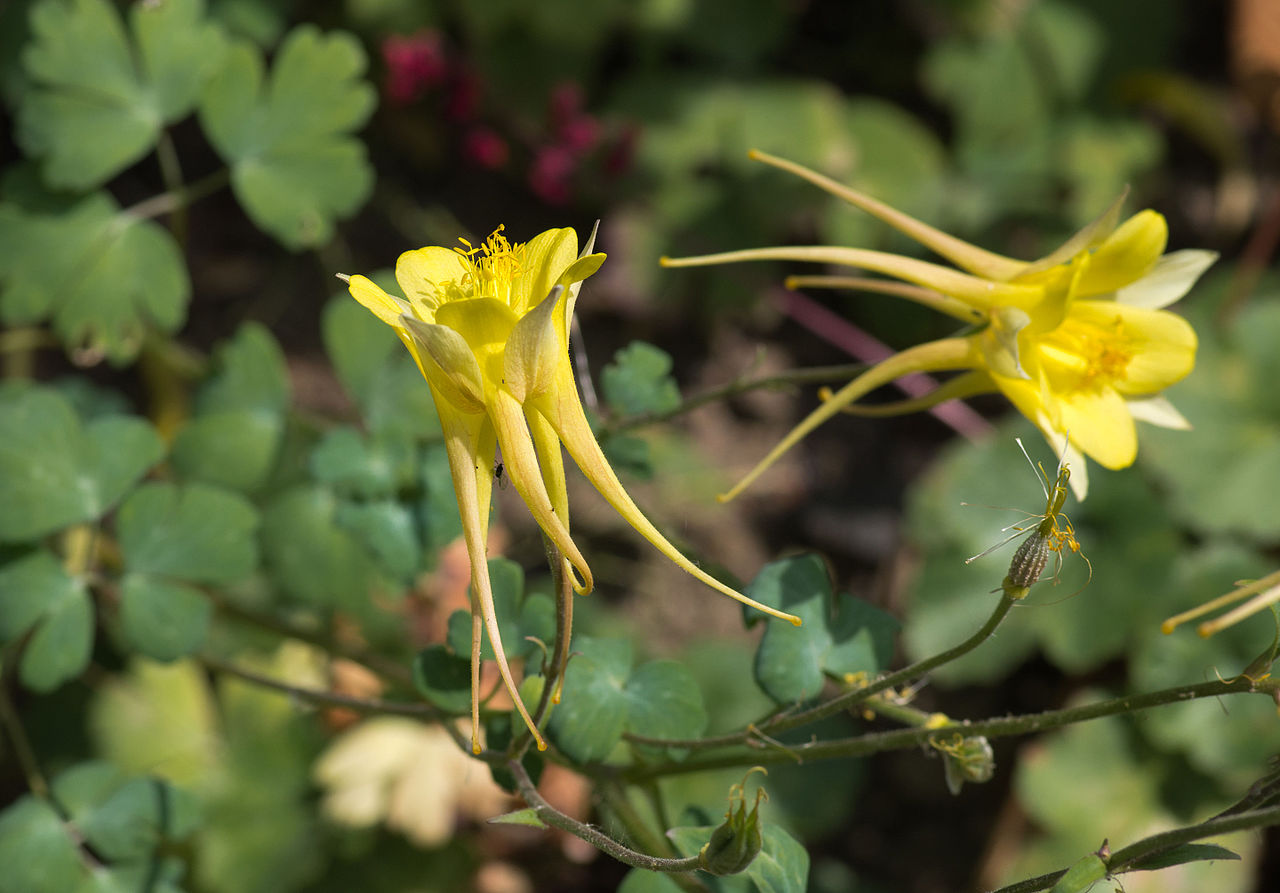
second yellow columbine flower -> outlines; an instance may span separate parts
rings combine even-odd
[[[1161,309],[1181,297],[1217,257],[1212,251],[1187,250],[1164,254],[1168,227],[1160,214],[1145,209],[1118,225],[1120,201],[1048,256],[1033,262],[1018,261],[973,246],[802,166],[754,151],[752,157],[800,176],[869,213],[955,264],[959,269],[878,251],[830,246],[802,246],[755,249],[661,261],[666,266],[689,266],[751,260],[798,260],[848,266],[891,276],[901,281],[841,276],[791,277],[787,286],[842,287],[881,292],[913,300],[977,327],[974,332],[909,348],[881,362],[835,393],[788,434],[724,499],[732,498],[810,431],[876,388],[911,372],[962,371],[926,397],[861,411],[886,414],[926,408],[946,400],[999,390],[1039,428],[1053,447],[1077,471],[1070,481],[1079,499],[1084,497],[1088,481],[1081,453],[1114,470],[1131,465],[1137,453],[1135,419],[1169,427],[1187,427],[1187,422],[1159,393],[1192,371],[1198,341],[1186,320]]]
[[[561,554],[578,593],[592,590],[591,570],[571,537],[562,444],[591,483],[624,519],[678,566],[716,590],[773,615],[797,622],[795,618],[753,601],[705,573],[684,556],[646,519],[622,486],[595,439],[578,396],[568,350],[568,329],[581,283],[599,268],[606,255],[592,252],[595,234],[579,256],[573,229],[549,229],[525,244],[511,244],[498,229],[478,248],[462,239],[462,248],[426,247],[401,254],[395,276],[407,299],[391,296],[363,275],[346,277],[351,295],[396,331],[430,386],[440,419],[471,565],[472,630],[472,747],[479,753],[478,726],[479,656],[483,628],[491,641],[504,684],[541,749],[546,746],[518,693],[500,638],[486,560],[487,531],[496,447],[500,449],[507,475],[549,541]]]

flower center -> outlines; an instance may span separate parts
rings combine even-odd
[[[1127,369],[1135,353],[1131,337],[1121,317],[1117,315],[1104,323],[1083,323],[1069,319],[1043,339],[1042,354],[1065,391],[1096,391],[1108,387],[1125,378]]]
[[[503,234],[504,226],[499,225],[480,246],[475,247],[466,239],[458,238],[464,247],[455,247],[454,251],[462,258],[465,270],[457,285],[461,292],[470,297],[483,297],[496,298],[509,306],[512,282],[524,271],[525,244],[511,244]]]

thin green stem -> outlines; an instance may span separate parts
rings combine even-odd
[[[922,746],[937,736],[950,736],[959,733],[965,737],[984,736],[990,738],[1030,734],[1107,716],[1140,711],[1163,705],[1208,697],[1259,692],[1274,696],[1280,688],[1280,680],[1251,681],[1246,676],[1227,681],[1217,681],[1176,687],[1143,694],[1119,697],[1070,708],[1020,716],[994,718],[977,721],[960,721],[936,728],[907,728],[792,746],[781,750],[750,740],[739,750],[713,757],[692,757],[682,762],[650,767],[633,767],[620,773],[623,781],[637,783],[660,777],[747,765],[798,762],[866,756],[874,753]]]
[[[161,133],[157,146],[157,156],[163,181],[168,194],[184,195],[186,188],[176,147],[169,132],[166,130]],[[187,210],[189,201],[179,203],[173,210],[171,217],[172,229],[175,240],[185,248],[188,240],[188,219]]]
[[[801,384],[821,383],[852,378],[866,370],[866,364],[846,364],[793,370],[774,375],[751,379],[739,378],[727,384],[707,391],[683,401],[677,406],[667,410],[634,414],[607,421],[602,426],[604,434],[614,434],[669,420],[711,403],[754,390],[763,389],[780,389]]]
[[[180,209],[188,207],[197,201],[224,188],[229,183],[230,175],[229,170],[223,169],[207,176],[178,190],[170,190],[137,203],[124,210],[123,214],[136,219],[148,219],[176,212]]]
[[[522,797],[544,823],[564,831],[587,842],[593,846],[627,865],[652,871],[669,872],[686,872],[698,869],[698,858],[669,859],[651,856],[631,849],[591,826],[578,821],[554,808],[540,795],[520,762],[512,760],[507,765],[512,774]]]
[[[41,799],[50,800],[50,789],[40,767],[33,748],[9,692],[8,683],[15,676],[17,645],[7,649],[0,678],[0,724],[9,737],[15,757],[30,791]]]

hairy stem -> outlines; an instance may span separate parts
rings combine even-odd
[[[263,675],[211,656],[203,656],[198,659],[206,669],[219,674],[233,676],[253,685],[284,694],[293,699],[318,706],[347,708],[365,714],[405,716],[437,723],[449,734],[460,747],[470,753],[470,744],[454,724],[451,717],[428,703],[400,702],[361,698],[320,690],[302,687]]]
[[[935,736],[960,734],[966,737],[984,736],[990,738],[1030,734],[1107,716],[1140,711],[1163,705],[1208,697],[1259,692],[1274,696],[1280,689],[1280,680],[1253,681],[1244,676],[1228,681],[1217,681],[1171,688],[1143,694],[1123,696],[1069,708],[1019,716],[994,718],[977,721],[958,721],[936,728],[908,728],[793,746],[782,750],[748,739],[740,749],[719,756],[693,757],[683,762],[649,767],[633,767],[620,775],[624,781],[635,783],[666,776],[747,765],[800,762],[864,756],[882,751],[897,750],[924,745]]]
[[[580,822],[557,810],[541,797],[519,761],[512,761],[508,763],[508,770],[513,774],[522,797],[544,823],[564,831],[587,842],[601,851],[630,866],[658,872],[688,872],[698,868],[698,857],[693,857],[678,859],[654,857],[634,850],[620,843],[592,826]]]

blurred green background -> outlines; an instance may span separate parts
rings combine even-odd
[[[1070,512],[1094,573],[1068,561],[1059,586],[1043,585],[986,646],[935,675],[916,703],[963,719],[1048,709],[1086,698],[1233,676],[1272,639],[1267,614],[1211,639],[1159,633],[1161,619],[1276,568],[1280,535],[1279,281],[1270,272],[1280,229],[1276,174],[1280,15],[1268,0],[839,2],[835,0],[567,0],[466,2],[231,0],[11,0],[0,7],[0,371],[0,618],[6,722],[0,753],[0,864],[45,868],[0,872],[0,890],[314,891],[613,890],[627,869],[567,839],[482,824],[505,805],[484,767],[417,722],[317,709],[224,673],[225,661],[300,686],[363,697],[414,698],[413,655],[445,641],[466,586],[455,505],[429,393],[391,333],[342,293],[335,272],[385,276],[404,249],[484,237],[500,223],[520,242],[551,226],[599,227],[607,262],[577,304],[602,441],[642,505],[710,568],[746,581],[776,557],[818,551],[844,591],[902,620],[897,663],[948,648],[986,617],[1007,553],[965,565],[1011,518],[961,502],[1036,508],[1041,493],[1012,439],[1021,435],[1037,460],[1054,461],[1035,433],[993,398],[975,405],[994,424],[952,430],[933,417],[832,420],[730,507],[711,500],[817,402],[811,388],[750,392],[661,425],[629,428],[627,420],[743,376],[863,360],[838,346],[843,335],[871,335],[896,349],[951,332],[949,320],[878,296],[812,295],[849,327],[814,332],[782,292],[783,264],[663,271],[657,257],[780,244],[844,244],[918,254],[902,236],[807,185],[747,159],[751,147],[802,162],[973,242],[1020,257],[1040,256],[1130,187],[1129,210],[1152,206],[1170,220],[1170,248],[1215,248],[1224,257],[1181,306],[1202,338],[1197,371],[1169,393],[1195,430],[1143,430],[1138,466],[1119,473],[1092,468],[1090,499]],[[918,751],[773,771],[766,814],[807,845],[810,890],[915,893],[984,889],[1069,864],[1110,836],[1113,845],[1211,815],[1241,795],[1280,746],[1276,706],[1261,698],[1197,702],[1027,740],[996,741],[996,780],[949,795],[939,762]],[[632,638],[638,676],[653,658],[678,658],[700,690],[710,734],[742,726],[773,703],[751,678],[756,640],[735,609],[660,562],[577,480],[573,520],[602,585],[579,609],[582,636]],[[1228,840],[1243,861],[1125,877],[1127,891],[1267,891],[1280,884],[1280,840],[1273,831]],[[540,537],[516,499],[500,491],[495,533],[508,557],[510,641],[545,628]],[[671,819],[718,818],[736,770],[664,782]],[[57,815],[29,796],[16,726],[100,863],[91,875]],[[596,804],[578,775],[548,766],[547,796],[585,818]],[[630,893],[666,888],[634,873]]]

